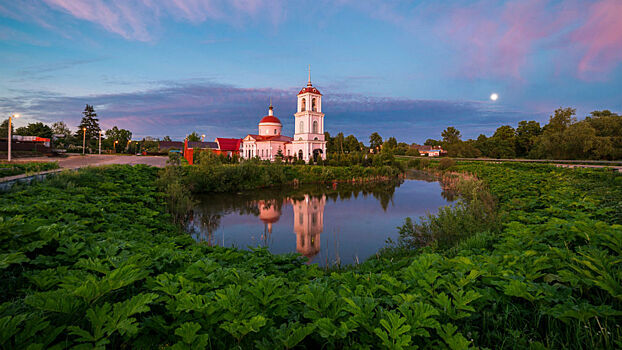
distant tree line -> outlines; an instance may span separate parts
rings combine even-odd
[[[448,152],[448,156],[472,158],[476,157],[507,158],[558,159],[579,159],[612,160],[622,159],[622,116],[607,110],[591,112],[589,116],[580,121],[576,119],[576,110],[572,108],[559,108],[550,117],[548,123],[541,127],[537,121],[520,121],[515,129],[509,125],[500,126],[490,138],[481,133],[477,139],[462,140],[460,132],[453,127],[446,128],[441,134],[442,140],[427,139],[425,145],[440,146]]]

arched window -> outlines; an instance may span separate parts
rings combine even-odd
[[[298,155],[298,159],[303,159],[303,154],[302,150],[299,150]]]
[[[277,129],[274,129],[274,133],[276,136],[277,132]]]
[[[314,140],[317,141],[318,141],[318,137],[315,137]]]
[[[318,132],[318,123],[317,121],[313,121],[313,127],[312,125],[313,130],[312,128],[314,134],[317,134]]]
[[[299,133],[303,133],[304,131],[304,122],[302,121],[300,121],[299,126]]]
[[[306,100],[304,97],[301,101],[301,111],[306,111]]]
[[[317,111],[316,98],[313,98],[312,101],[312,111]]]

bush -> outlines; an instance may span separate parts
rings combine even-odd
[[[455,160],[454,160],[450,158],[442,158],[439,162],[438,168],[442,170],[445,170],[450,168],[451,167],[455,166],[456,163]]]

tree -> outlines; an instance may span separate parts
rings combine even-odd
[[[380,147],[383,143],[382,137],[376,132],[375,132],[370,135],[370,148],[376,153]]]
[[[427,139],[424,143],[424,145],[431,146],[441,146],[441,141],[436,140],[432,139]]]
[[[516,155],[519,157],[524,157],[528,155],[536,141],[537,137],[541,135],[542,131],[539,123],[535,121],[520,121],[516,130]]]
[[[16,128],[15,132],[17,135],[28,136],[36,136],[46,138],[52,138],[53,133],[51,128],[47,125],[46,125],[41,122],[34,123],[30,123],[25,127]]]
[[[115,151],[123,150],[128,148],[128,141],[130,141],[132,137],[132,133],[128,130],[124,129],[119,129],[116,125],[114,127],[106,131],[105,134],[107,142],[107,147],[114,147]],[[115,141],[119,141],[115,145]]]
[[[71,132],[67,125],[62,121],[60,121],[52,124],[52,133],[55,135],[64,135],[62,136],[58,136],[66,139],[70,137],[71,136]]]
[[[384,148],[388,148],[386,149],[394,150],[396,149],[398,144],[396,138],[394,137],[390,137],[384,142],[383,147]]]
[[[570,108],[561,108],[561,107],[555,110],[554,115],[550,116],[548,124],[544,127],[544,131],[555,133],[563,132],[569,126],[577,121],[575,116],[576,112],[576,109]]]
[[[0,137],[5,138],[9,137],[8,136],[8,124],[9,120],[7,119],[5,119],[0,125]],[[15,124],[11,123],[11,129],[13,135],[14,133],[14,125]]]
[[[193,133],[189,134],[187,138],[189,142],[194,142],[201,141],[201,139],[199,135],[195,132],[191,132]]]
[[[165,135],[162,141],[170,142],[172,141],[170,137],[167,135],[166,137]]]
[[[336,152],[343,154],[345,153],[344,146],[345,141],[344,136],[345,135],[341,132],[340,131],[334,139],[334,143],[336,148]]]
[[[84,111],[82,112],[83,116],[80,124],[77,131],[76,136],[83,137],[83,129],[86,129],[86,140],[87,142],[91,140],[98,139],[99,133],[101,130],[98,121],[97,115],[92,105],[87,104]]]
[[[461,139],[461,135],[460,131],[459,131],[453,127],[450,126],[445,129],[441,134],[443,141],[444,142],[448,144],[456,143],[460,141]]]
[[[349,153],[356,152],[360,152],[360,147],[358,139],[353,135],[350,135],[345,138],[344,142],[345,146],[344,147]]]

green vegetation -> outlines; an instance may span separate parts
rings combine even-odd
[[[470,158],[479,157],[502,158],[564,159],[622,160],[622,116],[613,113],[608,110],[600,111],[594,111],[583,120],[578,121],[575,115],[577,110],[570,108],[558,108],[549,119],[549,123],[541,127],[537,121],[520,121],[516,129],[508,125],[500,126],[491,137],[481,134],[477,139],[462,141],[460,132],[453,127],[449,127],[441,133],[442,140],[428,139],[425,144],[433,146],[441,145],[447,151],[449,156]]]
[[[167,348],[238,348],[279,349],[304,348],[350,348],[373,349],[440,348],[465,349],[469,347],[506,348],[622,348],[622,204],[622,176],[601,170],[556,168],[544,165],[459,163],[449,168],[471,173],[482,182],[465,189],[465,202],[474,202],[469,193],[493,193],[500,227],[434,245],[407,247],[405,257],[380,256],[352,269],[325,272],[293,255],[274,256],[264,250],[244,251],[199,245],[177,229],[165,208],[166,196],[156,188],[157,169],[141,166],[111,166],[64,174],[27,186],[18,186],[0,197],[0,319],[0,348]],[[215,173],[197,173],[197,177],[208,176],[224,188],[239,175],[255,175],[269,182],[272,168],[257,166],[256,173],[239,173],[245,166],[211,166]],[[301,173],[332,170],[328,167],[300,167]],[[281,177],[298,170],[296,166],[282,166]],[[430,229],[442,238],[444,226],[439,222]],[[249,186],[258,184],[238,177]]]
[[[57,162],[25,162],[21,163],[11,162],[12,163],[5,162],[0,162],[0,178],[3,177],[12,176],[22,174],[27,174],[50,170],[56,169],[60,168]]]

